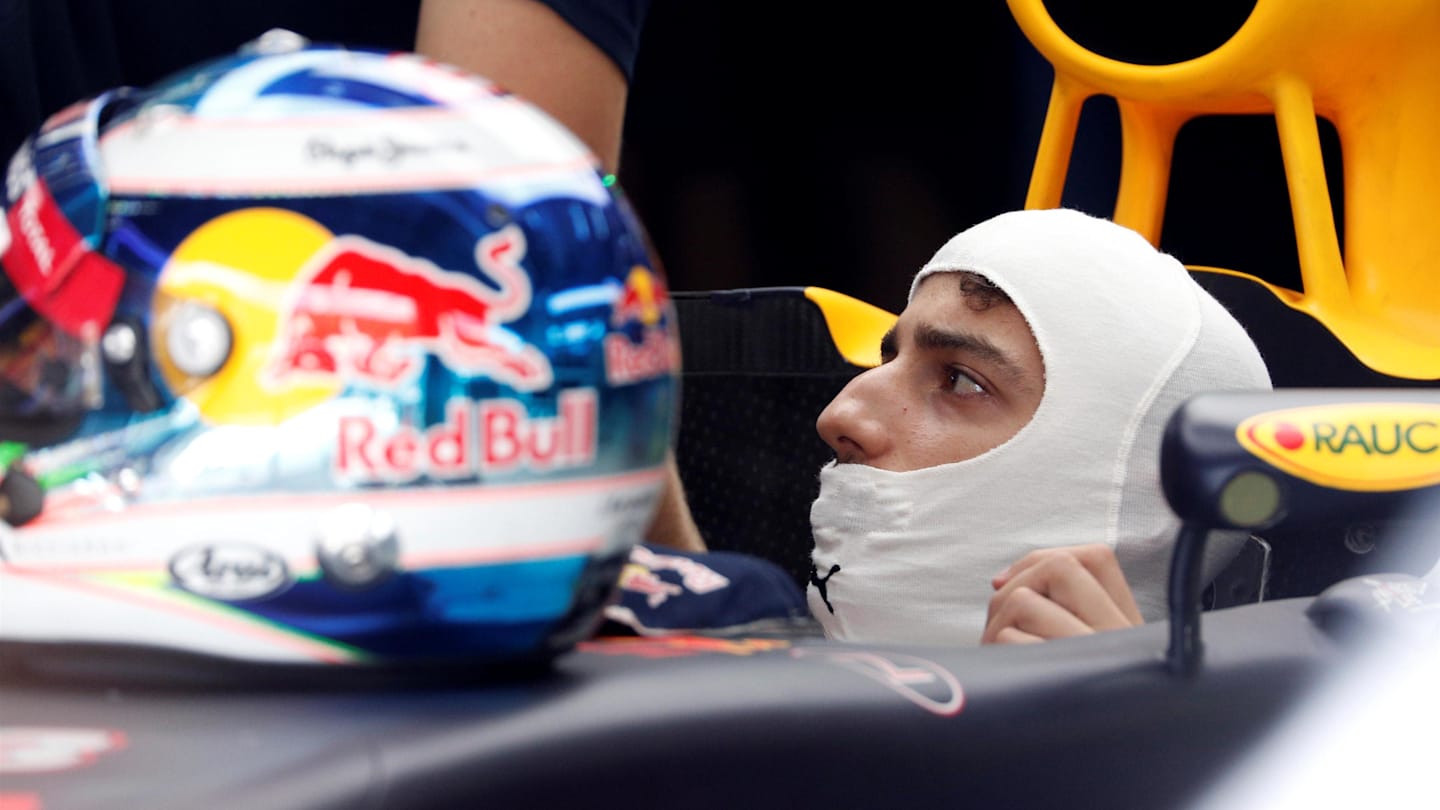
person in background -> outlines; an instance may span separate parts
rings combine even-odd
[[[628,89],[650,0],[598,3],[569,0],[424,0],[420,7],[416,40],[417,52],[482,75],[536,104],[560,121],[590,147],[608,173],[618,172]],[[685,500],[677,466],[672,457],[660,508],[647,534],[648,542],[677,551],[702,552],[707,549]]]

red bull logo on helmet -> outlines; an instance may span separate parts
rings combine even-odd
[[[520,391],[547,389],[554,378],[546,356],[502,325],[525,315],[531,304],[531,284],[521,264],[526,252],[524,233],[512,224],[477,241],[475,263],[496,286],[492,289],[466,273],[445,271],[423,260],[357,236],[337,236],[297,273],[298,285],[282,314],[276,353],[268,369],[270,382],[278,386],[297,379],[331,378],[360,380],[379,387],[394,387],[413,378],[424,361],[417,349],[435,354],[457,373],[489,377]]]
[[[637,265],[630,270],[611,315],[612,326],[618,327],[636,321],[646,327],[659,326],[670,300],[667,287],[657,274],[642,266]]]
[[[621,331],[611,332],[603,339],[607,381],[612,385],[624,385],[668,375],[679,366],[679,349],[667,324],[665,316],[670,304],[668,289],[659,275],[638,264],[631,269],[616,301],[611,316],[611,326],[618,329],[638,324],[640,337],[637,342]]]

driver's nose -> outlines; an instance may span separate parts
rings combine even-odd
[[[819,435],[835,453],[839,463],[859,463],[880,467],[879,462],[890,449],[892,426],[887,425],[886,365],[867,370],[853,378],[819,415],[816,425]]]

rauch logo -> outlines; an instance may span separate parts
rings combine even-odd
[[[1440,483],[1440,404],[1398,403],[1351,403],[1314,406],[1263,413],[1247,418],[1237,427],[1236,438],[1245,449],[1273,467],[1310,482],[1337,489],[1374,492],[1412,489]]]

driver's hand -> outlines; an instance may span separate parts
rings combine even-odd
[[[1143,622],[1133,596],[1111,548],[1103,543],[1040,550],[1030,553],[991,580],[996,592],[989,604],[987,621],[980,643],[1028,643],[1138,625]]]

